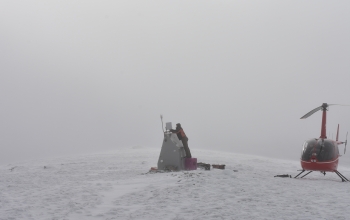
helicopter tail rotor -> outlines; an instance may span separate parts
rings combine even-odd
[[[347,141],[348,132],[347,132],[345,144],[344,151],[344,155],[346,151]]]

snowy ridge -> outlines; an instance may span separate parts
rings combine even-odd
[[[315,171],[303,179],[283,178],[273,178],[278,174],[290,174],[295,177],[300,166],[298,161],[277,160],[261,157],[222,152],[192,149],[193,155],[198,158],[198,162],[226,164],[226,170],[215,169],[210,171],[201,170],[186,172],[154,173],[148,173],[150,167],[155,166],[158,158],[160,149],[136,147],[116,151],[115,153],[88,155],[68,158],[59,158],[28,163],[21,163],[0,167],[0,219],[108,219],[350,219],[347,208],[349,202],[348,195],[350,191],[348,183],[343,183],[333,172],[325,175]],[[350,169],[340,166],[339,171],[350,178]]]

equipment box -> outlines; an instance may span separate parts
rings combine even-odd
[[[188,170],[197,170],[197,158],[185,158],[185,169]]]

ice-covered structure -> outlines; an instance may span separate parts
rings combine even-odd
[[[171,127],[172,127],[170,122],[166,123],[166,130],[164,133],[164,137],[162,146],[160,154],[158,161],[158,170],[192,170],[197,169],[197,159],[195,158],[186,158],[186,154],[182,141],[180,141],[175,133],[170,132]]]

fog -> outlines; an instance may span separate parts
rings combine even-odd
[[[320,137],[321,112],[317,112],[308,119],[300,120],[301,116],[324,103],[350,104],[349,96],[350,92],[350,2],[345,1],[155,1],[16,1],[0,1],[0,165],[19,161],[77,154],[108,151],[133,146],[155,147],[160,149],[163,137],[160,113],[164,115],[164,122],[181,123],[189,139],[189,148],[194,149],[209,149],[296,160],[300,158],[301,146],[306,139]],[[335,137],[337,124],[340,123],[340,140],[345,140],[346,131],[350,131],[350,107],[331,106],[328,112],[327,131],[328,137]],[[340,161],[350,161],[350,155],[346,154]]]

